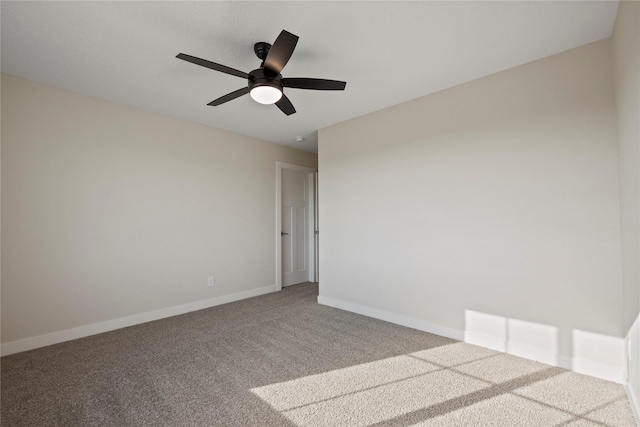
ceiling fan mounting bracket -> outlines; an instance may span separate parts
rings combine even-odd
[[[272,45],[266,42],[259,42],[254,44],[254,51],[257,56],[260,60],[264,61]]]

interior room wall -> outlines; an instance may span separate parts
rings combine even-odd
[[[275,290],[275,183],[276,161],[317,168],[317,155],[220,130],[119,105],[9,75],[2,75],[2,333],[3,353],[15,351],[188,310]],[[207,287],[207,276],[214,276],[215,286]]]
[[[617,130],[619,153],[619,176],[622,244],[622,271],[624,299],[624,333],[626,334],[629,395],[634,407],[636,417],[639,421],[640,395],[640,322],[639,318],[640,306],[640,87],[640,2],[622,1],[619,6],[612,39],[613,53],[614,87],[617,117]]]
[[[613,95],[610,39],[606,39],[323,129],[319,133],[320,302],[617,381],[624,382],[624,347],[621,306],[622,297],[616,125]]]

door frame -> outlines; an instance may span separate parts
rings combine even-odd
[[[275,231],[276,253],[276,292],[282,289],[282,239],[281,235],[282,221],[282,170],[289,170],[301,172],[305,172],[314,176],[314,180],[310,180],[308,187],[309,195],[309,215],[308,222],[309,226],[307,231],[308,235],[309,271],[309,280],[312,281],[316,276],[316,263],[315,226],[315,195],[316,189],[314,184],[317,169],[283,162],[276,161],[276,224]]]

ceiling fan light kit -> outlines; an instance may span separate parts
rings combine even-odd
[[[344,90],[347,83],[342,81],[310,78],[284,78],[280,74],[292,55],[299,38],[283,29],[273,45],[265,42],[259,42],[254,45],[254,52],[262,62],[259,68],[248,73],[206,60],[182,53],[178,54],[177,58],[224,73],[247,79],[247,86],[230,93],[207,104],[211,106],[217,106],[237,98],[248,93],[257,102],[263,104],[275,104],[285,115],[290,115],[296,112],[291,102],[284,93],[284,88],[306,89],[313,90]]]
[[[262,68],[249,73],[248,81],[248,85],[250,92],[250,96],[257,102],[263,104],[274,104],[282,98],[283,94],[283,88],[281,82],[281,77],[279,74],[276,78],[272,78],[265,74]]]
[[[277,88],[270,85],[254,86],[250,91],[250,95],[256,102],[267,105],[273,104],[280,100],[283,94],[281,90]]]

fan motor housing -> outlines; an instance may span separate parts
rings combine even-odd
[[[281,81],[282,77],[281,73],[274,77],[265,74],[263,69],[257,69],[250,72],[248,80],[248,86],[250,90],[258,86],[270,86],[278,88],[283,93],[283,87]]]

